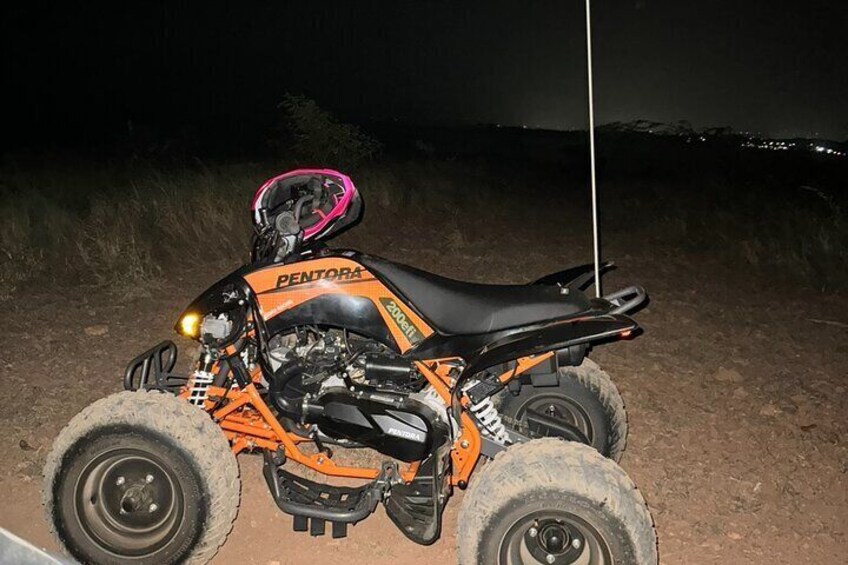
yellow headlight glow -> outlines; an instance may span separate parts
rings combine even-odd
[[[200,317],[198,314],[190,313],[182,317],[180,321],[180,333],[187,337],[197,337],[199,329]]]

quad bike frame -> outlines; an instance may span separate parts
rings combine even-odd
[[[231,443],[234,454],[257,448],[276,453],[328,476],[372,480],[380,476],[382,469],[341,466],[324,454],[308,455],[299,449],[298,444],[313,441],[285,430],[262,398],[255,384],[262,380],[259,369],[250,374],[250,382],[243,388],[225,388],[213,386],[207,388],[207,397],[202,406],[220,426]],[[171,340],[165,340],[131,361],[124,375],[124,389],[131,390],[154,388],[173,393],[186,400],[191,400],[191,391],[186,386],[191,378],[171,373],[177,361],[176,345]],[[453,485],[464,488],[482,450],[482,442],[478,428],[469,415],[463,414],[460,434],[453,443],[451,457],[455,466],[451,479]],[[456,357],[416,362],[416,366],[445,402],[451,403],[451,373]],[[496,378],[503,385],[554,356],[554,351],[542,354],[520,358],[516,368],[503,373]],[[413,480],[416,474],[418,463],[413,463],[399,475],[406,482]],[[224,399],[229,401],[225,407],[215,408]]]
[[[391,303],[414,324],[415,332],[395,321],[386,309],[366,329],[393,341],[401,353],[419,352],[407,357],[451,412],[459,429],[452,434],[444,429],[428,457],[405,464],[385,463],[379,468],[337,464],[332,451],[314,439],[285,429],[260,391],[270,372],[262,363],[245,367],[237,339],[215,345],[219,355],[206,372],[229,377],[216,379],[217,384],[203,383],[201,396],[193,378],[173,373],[178,353],[174,342],[164,341],[130,361],[124,376],[125,389],[157,389],[174,394],[208,412],[229,440],[233,454],[259,450],[264,454],[264,474],[275,501],[282,510],[294,516],[294,529],[323,535],[329,520],[334,538],[345,536],[347,524],[355,523],[370,515],[381,501],[385,501],[389,515],[409,539],[425,545],[434,542],[440,533],[441,512],[453,486],[464,490],[481,455],[492,457],[505,447],[485,436],[466,408],[490,396],[537,367],[580,364],[590,341],[627,337],[639,326],[624,314],[645,300],[644,290],[633,286],[609,296],[579,316],[479,336],[444,336],[439,334],[401,298],[349,256],[316,258],[308,263],[312,268],[335,269],[340,273],[362,271],[362,277],[315,284],[291,283],[302,271],[298,263],[234,273],[222,282],[241,286],[245,300],[240,302],[246,310],[232,334],[242,333],[259,341],[267,338],[267,324],[275,322],[274,315],[293,311],[299,302],[306,303],[327,294],[363,295],[376,304]],[[281,466],[290,460],[325,476],[369,481],[362,487],[339,487],[316,483],[284,471]],[[534,284],[560,286],[562,294],[575,291],[588,280],[585,266],[546,277]],[[468,387],[466,381],[485,370],[509,362],[511,368]],[[209,310],[209,291],[188,309]],[[560,425],[564,436],[582,442],[581,432]],[[304,443],[315,444],[317,453],[301,449]],[[516,440],[526,439],[517,431],[511,432]]]
[[[314,536],[326,534],[326,523],[330,521],[332,538],[346,537],[347,525],[363,520],[374,512],[391,487],[393,494],[387,501],[389,515],[405,535],[417,543],[430,544],[440,535],[441,512],[450,487],[465,488],[481,454],[492,456],[502,448],[482,436],[472,417],[466,412],[461,413],[459,434],[443,453],[437,453],[423,461],[415,461],[401,468],[395,463],[384,463],[381,468],[340,465],[334,462],[332,450],[323,449],[317,453],[307,453],[299,447],[313,440],[285,430],[257,389],[262,373],[258,369],[249,374],[247,386],[230,388],[209,386],[202,407],[220,427],[231,444],[233,454],[261,449],[264,457],[263,473],[272,495],[281,510],[294,516],[294,531],[307,531]],[[192,394],[190,378],[171,373],[177,358],[175,343],[164,341],[130,362],[123,381],[126,389],[153,388],[172,393],[190,403]],[[451,386],[455,357],[416,362],[417,368],[447,405],[452,401]],[[329,477],[366,480],[370,482],[360,487],[337,487],[311,481],[285,471],[279,467],[289,460]],[[553,357],[553,352],[518,359],[516,368],[498,376],[497,380],[504,384]],[[422,500],[432,507],[422,517],[420,508]],[[447,476],[448,456],[452,472]],[[225,398],[228,402],[224,407],[219,407]]]

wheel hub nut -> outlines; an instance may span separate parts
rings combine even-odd
[[[575,538],[574,540],[573,538],[572,544],[571,544],[574,549],[580,549],[580,548],[582,544],[580,540],[580,539]]]
[[[538,531],[535,527],[531,527],[528,532],[531,538],[532,537],[536,537]]]
[[[553,564],[556,559],[554,555],[552,554],[547,554],[546,556],[546,560],[549,564]]]
[[[151,474],[147,474],[145,478],[145,481],[148,483],[152,483],[154,480],[154,476]]]
[[[117,486],[121,486],[125,483],[125,479],[123,476],[119,476],[116,480],[116,484]]]
[[[155,503],[151,503],[148,508],[149,512],[152,513],[158,510],[158,505]]]

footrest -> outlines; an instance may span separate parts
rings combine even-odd
[[[273,462],[267,451],[264,459],[263,472],[276,503],[281,510],[294,516],[294,531],[309,531],[312,536],[325,535],[325,521],[332,522],[332,534],[334,538],[345,537],[347,524],[354,524],[373,513],[388,487],[388,482],[381,477],[361,487],[339,487],[314,482],[285,471]]]

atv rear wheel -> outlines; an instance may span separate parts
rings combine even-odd
[[[588,446],[552,438],[543,438],[511,446],[474,475],[459,514],[457,535],[459,563],[463,565],[655,565],[657,561],[656,536],[651,517],[641,495],[624,471],[615,463]]]
[[[622,397],[609,375],[590,359],[585,358],[580,366],[561,368],[558,375],[558,386],[542,387],[523,385],[516,396],[507,390],[499,395],[499,410],[507,424],[532,437],[557,437],[590,445],[606,457],[618,462],[625,450],[627,431],[627,417]],[[571,431],[567,433],[538,421],[547,417]]]
[[[43,498],[49,525],[63,547],[75,558],[85,563],[114,564],[131,562],[139,564],[204,563],[210,560],[229,533],[239,505],[239,482],[237,462],[222,432],[203,411],[174,396],[157,392],[136,391],[118,393],[93,403],[79,414],[60,432],[47,459],[44,472]]]

